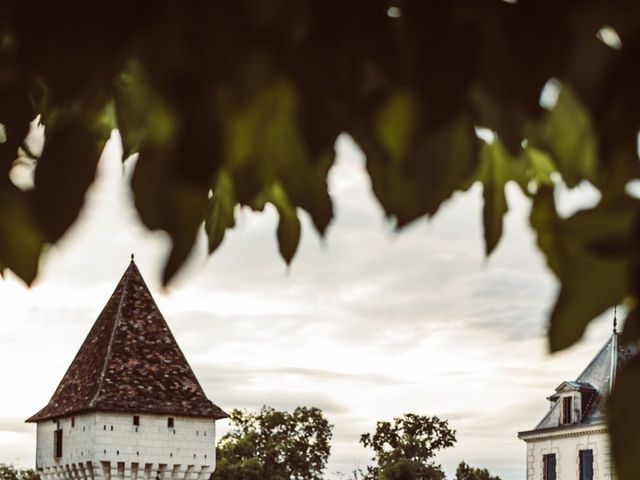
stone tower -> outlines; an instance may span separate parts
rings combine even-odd
[[[26,421],[37,423],[37,442],[36,465],[42,480],[207,480],[215,468],[215,421],[227,417],[226,413],[207,398],[157,306],[132,258],[131,263],[83,343],[48,404]]]

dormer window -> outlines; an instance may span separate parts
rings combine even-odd
[[[572,397],[564,397],[562,400],[562,424],[570,424],[572,421]]]

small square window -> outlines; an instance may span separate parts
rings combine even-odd
[[[174,418],[172,417],[168,417],[168,428],[174,428]]]
[[[135,426],[139,426],[140,424],[140,417],[138,415],[134,415],[133,418],[133,425]]]

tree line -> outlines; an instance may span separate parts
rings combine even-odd
[[[11,465],[7,465],[0,463],[0,480],[40,480],[38,473],[33,469],[18,469]]]
[[[297,407],[292,413],[265,406],[256,412],[236,409],[230,413],[230,431],[221,438],[217,447],[217,467],[209,480],[321,480],[325,478],[324,472],[330,453],[330,443],[333,427],[318,407]],[[341,480],[447,480],[442,467],[433,460],[437,452],[453,446],[456,440],[454,430],[450,428],[447,420],[442,420],[435,416],[426,416],[408,413],[389,421],[378,421],[374,432],[361,434],[360,444],[373,450],[372,464],[363,469],[356,466],[351,472],[336,473]],[[453,480],[500,480],[499,476],[492,476],[487,469],[474,468],[462,461],[458,466]],[[40,480],[38,473],[32,469],[18,469],[13,466],[0,464],[0,480]]]
[[[298,407],[291,413],[265,406],[259,411],[232,410],[230,417],[230,431],[220,439],[217,449],[217,465],[211,480],[321,480],[330,454],[330,441],[332,437],[332,427],[319,408]],[[408,413],[389,421],[378,421],[374,433],[362,433],[359,442],[374,453],[371,464],[365,468],[356,467],[350,472],[342,472],[337,475],[344,480],[447,480],[442,467],[433,460],[437,452],[453,446],[456,440],[455,432],[446,421],[437,417]],[[485,469],[469,467],[463,460],[457,468],[455,480],[500,480],[498,476],[493,476]]]

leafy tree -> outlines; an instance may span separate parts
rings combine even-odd
[[[380,480],[446,480],[446,476],[439,465],[428,464],[424,465],[417,462],[406,459],[401,459],[388,465],[384,468],[380,470],[380,474],[377,478]]]
[[[40,480],[40,477],[36,471],[32,469],[24,469],[26,470],[17,469],[11,465],[0,464],[0,480]]]
[[[469,466],[463,460],[459,465],[456,471],[456,475],[455,480],[500,480],[500,477],[496,476],[491,476],[487,469],[474,468]]]
[[[114,0],[97,12],[91,3],[5,0],[0,16],[0,270],[8,267],[28,283],[35,279],[40,252],[60,239],[77,217],[103,147],[113,128],[120,129],[125,159],[136,151],[139,156],[131,185],[140,217],[148,228],[165,230],[173,241],[162,279],[167,283],[188,256],[203,221],[212,252],[234,225],[237,204],[260,210],[270,202],[280,214],[277,234],[281,256],[289,263],[301,238],[297,208],[308,211],[317,230],[323,235],[334,214],[325,179],[334,159],[334,141],[340,132],[348,132],[365,152],[374,193],[398,229],[421,217],[434,215],[450,195],[480,181],[484,192],[483,224],[486,253],[490,254],[498,244],[507,207],[505,184],[514,182],[533,203],[530,222],[537,235],[538,246],[561,285],[550,319],[549,343],[554,352],[578,342],[591,319],[624,300],[630,308],[624,331],[625,342],[640,340],[640,201],[626,192],[628,183],[640,179],[637,140],[640,118],[640,68],[640,6],[635,0],[519,0],[515,3],[498,0],[309,0],[180,2],[173,0],[139,1]],[[616,467],[621,480],[633,480],[640,469],[640,416],[635,414],[633,399],[640,397],[640,361],[637,357],[621,374],[612,394],[609,424]],[[570,187],[589,181],[602,195],[598,206],[565,218],[558,215],[552,191],[563,182]],[[42,152],[27,135],[36,116],[47,134]],[[34,186],[16,180],[18,169],[34,169]],[[490,142],[477,138],[476,126],[493,131]]]
[[[449,428],[448,421],[442,420],[435,416],[431,417],[409,413],[399,417],[395,417],[393,422],[383,421],[377,422],[375,433],[367,433],[362,435],[360,441],[365,447],[372,448],[375,454],[372,459],[376,464],[368,467],[364,479],[371,480],[444,480],[445,476],[440,466],[435,464],[432,459],[439,450],[453,446],[455,442],[455,431]]]
[[[230,415],[231,431],[221,438],[217,450],[217,466],[212,479],[219,480],[320,480],[330,453],[331,426],[318,408],[297,407],[292,414],[265,406],[257,414],[239,410],[233,410]]]

